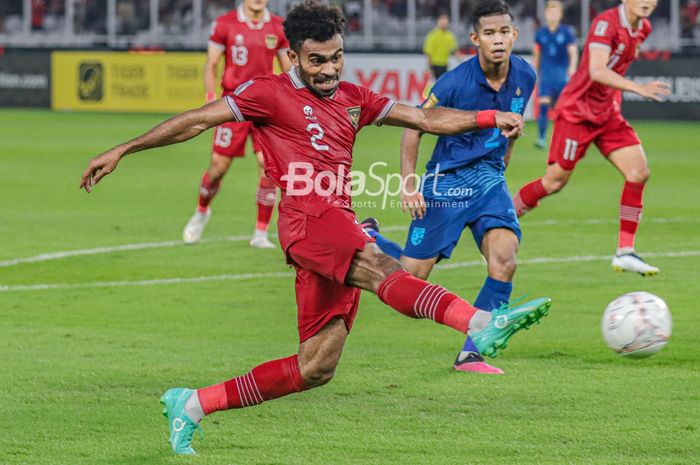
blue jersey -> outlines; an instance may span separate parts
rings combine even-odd
[[[560,25],[553,33],[547,26],[542,27],[536,31],[535,42],[539,47],[540,51],[540,59],[539,68],[541,80],[546,80],[550,82],[567,82],[567,71],[569,64],[568,46],[577,42],[570,28],[564,25]]]
[[[423,107],[443,106],[470,111],[487,110],[491,109],[522,114],[531,96],[536,79],[535,70],[520,56],[511,55],[508,76],[498,92],[493,89],[487,81],[479,63],[478,57],[471,58],[454,69],[446,73],[437,81],[428,97],[423,103]],[[499,129],[494,128],[468,132],[457,135],[439,137],[431,158],[426,167],[429,172],[434,172],[437,167],[440,172],[466,166],[479,159],[487,160],[501,172],[506,168],[503,160],[509,141],[501,134]]]

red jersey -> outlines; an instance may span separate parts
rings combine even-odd
[[[209,40],[209,45],[224,50],[225,66],[221,84],[225,95],[242,83],[252,78],[273,72],[273,61],[279,50],[289,49],[289,44],[284,34],[282,23],[284,18],[271,14],[266,8],[262,19],[258,22],[252,22],[246,17],[242,4],[237,9],[219,17],[212,23]]]
[[[335,93],[329,97],[319,97],[307,88],[297,73],[296,67],[288,72],[278,76],[269,75],[251,80],[238,87],[226,100],[237,122],[252,121],[259,132],[264,155],[267,176],[282,190],[283,198],[280,213],[291,208],[309,214],[316,215],[333,206],[351,209],[351,199],[349,189],[353,147],[358,130],[373,123],[379,125],[396,103],[367,89],[347,82],[341,82]]]
[[[620,113],[621,91],[592,81],[589,74],[590,48],[605,48],[611,52],[607,67],[623,76],[637,56],[639,46],[651,32],[651,23],[646,19],[641,20],[638,27],[635,31],[627,18],[624,3],[619,6],[605,11],[594,19],[585,43],[580,64],[559,97],[556,109],[559,116],[572,123],[587,122],[597,125],[604,124],[615,112]]]

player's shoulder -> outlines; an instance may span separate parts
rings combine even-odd
[[[270,13],[270,23],[276,26],[282,26],[285,20],[283,17],[272,13]]]
[[[291,82],[287,73],[282,73],[278,75],[271,73],[268,74],[257,76],[241,84],[232,92],[237,95],[241,93],[246,89],[254,85],[257,89],[263,88],[267,89],[272,88],[278,88],[282,86],[287,82]]]
[[[520,56],[512,53],[511,58],[511,65],[514,72],[522,79],[535,80],[536,78],[536,72],[530,63]]]
[[[647,18],[644,18],[642,21],[641,31],[647,38],[652,31],[652,25],[651,21]]]

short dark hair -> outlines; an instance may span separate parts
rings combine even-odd
[[[478,31],[480,24],[480,19],[483,17],[501,15],[509,15],[512,21],[513,17],[509,6],[504,0],[484,0],[479,3],[474,10],[472,16],[472,24],[474,31]]]
[[[318,42],[325,42],[331,39],[338,34],[343,35],[345,27],[346,20],[344,15],[338,7],[326,5],[313,0],[307,0],[302,3],[297,4],[291,8],[283,25],[285,34],[290,43],[290,47],[297,52],[301,49],[303,42],[309,39]]]

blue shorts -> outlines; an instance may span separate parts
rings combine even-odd
[[[554,101],[556,101],[561,93],[567,82],[566,80],[561,80],[557,79],[553,80],[541,79],[539,81],[538,93],[539,97],[550,97]]]
[[[422,219],[413,220],[410,226],[406,243],[403,254],[408,257],[418,259],[441,258],[449,258],[457,244],[464,229],[468,226],[479,249],[486,231],[497,228],[504,228],[512,230],[520,241],[522,235],[510,193],[507,188],[505,181],[501,181],[478,198],[462,200],[438,200],[425,198],[428,205],[426,213]]]

